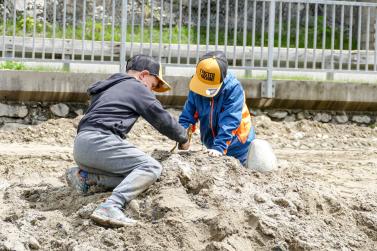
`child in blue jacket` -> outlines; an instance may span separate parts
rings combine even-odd
[[[200,121],[200,127],[201,141],[207,148],[208,155],[215,157],[225,155],[232,156],[238,159],[244,165],[246,164],[248,149],[251,142],[255,137],[255,132],[251,122],[250,114],[246,104],[245,95],[242,87],[240,83],[233,74],[227,72],[227,60],[223,52],[218,51],[209,52],[202,57],[196,67],[196,73],[190,81],[190,91],[182,112],[179,118],[179,123],[186,129]]]

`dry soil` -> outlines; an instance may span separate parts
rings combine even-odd
[[[194,134],[194,143],[191,151],[170,153],[169,149],[175,144],[151,128],[144,120],[140,119],[129,136],[129,140],[162,163],[164,170],[160,180],[127,207],[126,213],[140,221],[136,226],[115,229],[99,227],[88,218],[91,212],[110,193],[94,193],[84,196],[75,193],[68,188],[63,177],[66,168],[73,166],[72,145],[77,124],[80,118],[51,120],[36,126],[0,130],[0,250],[150,250],[312,250],[377,250],[377,130],[369,127],[328,124],[304,120],[296,122],[273,122],[268,117],[260,116],[256,118],[257,137],[268,140],[272,145],[278,158],[279,169],[272,173],[258,173],[240,166],[236,160],[230,157],[210,158],[203,151],[198,134]],[[179,111],[171,111],[177,116]]]

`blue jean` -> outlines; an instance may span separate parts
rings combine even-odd
[[[92,180],[97,184],[107,187],[114,188],[111,196],[107,199],[106,203],[112,203],[119,207],[122,207],[155,182],[161,176],[162,167],[160,163],[134,146],[126,140],[114,134],[106,134],[102,132],[94,131],[83,131],[76,136],[74,144],[74,158],[80,169],[84,170],[88,172],[88,180]]]

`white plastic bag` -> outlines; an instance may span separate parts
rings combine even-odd
[[[277,163],[277,159],[270,144],[266,141],[261,139],[254,139],[250,145],[249,148],[246,166],[247,167],[259,172],[268,172],[276,170],[278,166]]]

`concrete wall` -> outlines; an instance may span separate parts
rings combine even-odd
[[[377,85],[373,84],[351,83],[334,83],[306,81],[276,81],[276,97],[273,99],[265,99],[261,98],[261,80],[240,79],[246,94],[248,105],[254,108],[269,109],[275,108],[280,109],[326,110],[369,111],[377,111]],[[88,101],[86,90],[91,83],[106,78],[107,74],[62,73],[46,72],[12,71],[0,71],[0,101],[16,101],[65,102],[84,103]],[[175,106],[182,106],[184,103],[189,90],[188,83],[190,78],[186,77],[179,77],[167,76],[166,80],[172,84],[173,91],[157,96],[164,105]]]

